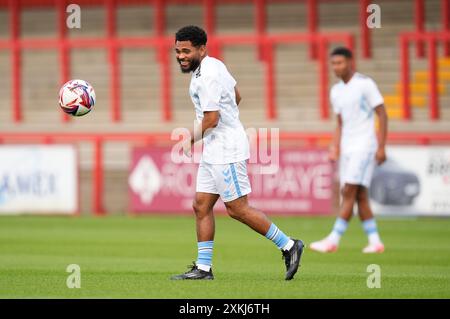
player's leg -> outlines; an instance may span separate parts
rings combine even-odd
[[[228,214],[233,218],[245,224],[257,232],[270,240],[281,250],[285,251],[291,249],[295,242],[287,236],[273,223],[269,219],[263,212],[249,205],[247,195],[243,196],[228,202],[225,202]]]
[[[178,275],[172,277],[173,280],[196,279],[214,279],[211,267],[212,265],[212,260],[214,239],[215,227],[215,222],[213,212],[213,208],[219,197],[214,183],[210,165],[201,163],[198,170],[197,177],[197,191],[193,203],[193,208],[196,220],[197,240],[197,245],[198,251],[197,260],[188,272]]]
[[[196,265],[200,270],[209,271],[211,268],[212,264],[213,246],[214,242],[215,224],[213,208],[220,195],[207,193],[197,192],[194,199],[193,208],[196,219],[198,253]]]
[[[353,209],[356,199],[359,187],[358,185],[350,184],[346,183],[341,189],[341,204],[338,216],[333,226],[331,233],[325,238],[319,241],[311,243],[310,248],[315,251],[322,252],[333,252],[337,250],[340,240],[343,235],[348,228],[348,224],[353,214]]]
[[[264,236],[268,231],[272,223],[267,217],[264,213],[254,208],[249,206],[247,194],[243,196],[238,198],[231,201],[225,202],[226,209],[229,216],[245,224],[254,230]]]
[[[253,207],[249,206],[247,194],[243,196],[238,198],[231,201],[225,202],[226,209],[229,216],[245,224],[260,234],[265,236],[268,232],[272,224],[273,224],[263,212]],[[280,231],[280,239],[278,243],[280,249],[284,248],[284,244],[288,244],[288,237],[286,236]],[[289,244],[292,246],[292,243]]]
[[[304,245],[302,240],[292,239],[286,235],[272,222],[268,218],[263,212],[250,206],[248,202],[247,194],[238,198],[228,202],[225,202],[228,214],[233,218],[245,224],[274,243],[282,252],[285,261],[286,271],[285,279],[290,280],[293,278],[298,269],[303,251]]]
[[[360,186],[358,192],[357,198],[358,208],[358,213],[362,223],[363,228],[368,237],[368,244],[363,250],[364,253],[382,253],[384,250],[384,246],[380,238],[377,227],[376,221],[370,206],[368,188],[364,186]]]
[[[283,252],[286,268],[286,280],[292,279],[298,269],[304,244],[301,240],[292,239],[287,236],[273,223],[268,218],[263,212],[250,206],[248,202],[247,194],[251,193],[251,189],[246,168],[246,162],[241,162],[217,166],[216,173],[218,189],[227,209],[228,214],[233,218],[247,225],[255,231],[269,239]]]
[[[353,215],[353,211],[354,205],[356,201],[359,185],[349,184],[345,184],[341,191],[342,201],[338,218],[336,220],[331,233],[329,237],[334,244],[338,245],[341,238],[347,229],[349,223]]]
[[[213,212],[213,208],[219,196],[218,194],[213,194],[207,193],[197,192],[194,199],[193,204],[193,210],[195,214],[196,221],[196,225],[197,237],[198,242],[206,241],[210,241],[214,240],[215,228],[215,222]]]
[[[339,213],[331,232],[328,236],[321,240],[311,243],[310,247],[312,250],[325,253],[330,252],[335,252],[338,247],[340,239],[345,232],[348,226],[348,224],[353,214],[353,208],[356,200],[357,186],[358,182],[354,182],[354,173],[356,163],[354,163],[355,157],[350,154],[341,154],[339,161],[340,187],[340,202]]]
[[[247,225],[254,230],[262,235],[266,236],[273,223],[269,220],[265,214],[259,210],[254,208],[249,205],[247,195],[251,192],[251,188],[247,173],[246,162],[233,163],[222,165],[216,165],[215,174],[219,192],[224,203],[227,209],[228,214],[233,218]],[[292,247],[293,242],[280,231],[278,232],[276,238],[272,238],[280,249],[288,249]]]

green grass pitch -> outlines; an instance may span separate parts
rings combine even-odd
[[[306,250],[303,256],[301,270],[291,282],[284,281],[284,266],[281,259],[281,254],[271,242],[239,223],[226,216],[217,217],[213,265],[216,280],[207,282],[193,281],[174,282],[169,280],[170,275],[186,270],[186,265],[196,258],[195,222],[191,216],[111,217],[98,218],[90,217],[42,217],[21,216],[0,218],[0,298],[450,298],[450,219],[427,218],[413,219],[379,219],[378,223],[381,235],[386,245],[386,253],[379,255],[365,255],[360,252],[367,241],[358,220],[354,219],[337,253],[325,255]],[[276,217],[273,221],[286,233],[302,239],[307,243],[321,238],[329,232],[334,220],[330,217]],[[81,289],[69,289],[66,285],[67,274],[66,267],[70,264],[78,264],[81,269]],[[366,282],[369,275],[366,268],[370,264],[378,264],[381,268],[381,288],[368,288]]]

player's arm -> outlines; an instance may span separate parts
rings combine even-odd
[[[329,157],[331,161],[337,161],[339,157],[340,151],[340,144],[342,132],[342,118],[340,114],[337,114],[337,124],[334,136],[333,135],[333,140],[330,146],[330,148]]]
[[[382,164],[386,159],[385,146],[386,144],[388,119],[384,105],[384,101],[383,97],[376,84],[373,80],[369,78],[365,83],[364,91],[364,95],[367,100],[369,104],[375,111],[378,117],[379,121],[378,144],[378,148],[375,157],[377,163]]]
[[[191,134],[191,145],[200,140],[209,132],[207,131],[214,128],[218,125],[219,119],[219,111],[206,111],[202,113],[204,114],[204,116],[201,123],[200,123],[198,128],[194,130],[194,134]]]
[[[237,86],[235,86],[234,89],[235,90],[236,104],[239,105],[239,103],[240,103],[242,99],[240,94],[237,88]]]
[[[190,157],[193,144],[202,139],[214,128],[218,125],[220,116],[219,111],[219,103],[222,92],[222,86],[219,80],[219,74],[215,68],[208,69],[202,70],[203,74],[202,73],[201,84],[198,88],[198,95],[200,102],[200,106],[203,112],[203,117],[201,122],[194,129],[193,135],[191,131],[191,138],[187,140],[183,143],[183,152]]]
[[[378,149],[376,153],[376,160],[378,164],[382,164],[386,159],[386,155],[385,148],[387,136],[387,129],[388,119],[384,104],[383,104],[376,106],[375,111],[379,120],[378,145]]]
[[[194,128],[194,132],[190,134],[191,138],[184,141],[182,145],[183,147],[183,151],[188,157],[192,156],[191,152],[193,144],[202,139],[208,134],[208,130],[210,130],[217,126],[219,121],[219,111],[203,111],[204,116],[201,123],[200,123]]]

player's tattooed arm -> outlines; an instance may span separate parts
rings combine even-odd
[[[239,103],[240,103],[242,99],[237,87],[236,85],[234,89],[235,90],[236,104],[239,105]]]
[[[342,119],[340,114],[338,114],[337,117],[337,123],[336,130],[334,135],[333,140],[330,146],[329,159],[332,161],[337,161],[339,157],[340,151],[340,146],[342,127]]]
[[[387,131],[388,119],[384,104],[383,104],[376,106],[375,111],[379,120],[378,145],[378,149],[376,153],[376,160],[379,165],[386,161],[386,155],[385,148],[387,136]]]

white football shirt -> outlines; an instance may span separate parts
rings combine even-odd
[[[333,109],[336,114],[340,114],[343,122],[341,141],[341,153],[375,151],[379,145],[376,136],[374,118],[374,108],[384,103],[383,98],[375,82],[370,78],[362,74],[356,72],[346,84],[341,80],[332,87],[330,94],[330,98]]]
[[[195,107],[196,118],[199,123],[202,121],[205,111],[219,111],[220,115],[218,125],[214,128],[203,139],[203,148],[202,161],[211,164],[225,164],[239,162],[249,158],[249,146],[248,139],[243,126],[239,119],[239,110],[236,103],[235,90],[236,82],[223,63],[217,59],[207,56],[202,60],[200,65],[192,74],[189,92]]]

